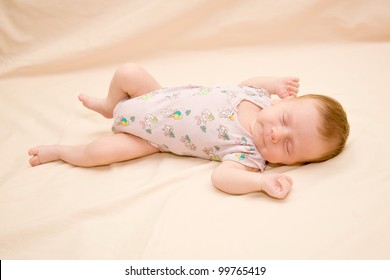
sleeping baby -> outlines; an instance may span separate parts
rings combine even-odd
[[[76,166],[90,167],[110,164],[150,155],[159,152],[169,152],[177,155],[197,157],[221,162],[212,174],[211,180],[215,187],[230,194],[241,194],[262,191],[275,198],[285,198],[292,186],[292,179],[286,174],[263,172],[267,162],[276,164],[291,165],[324,161],[338,155],[344,148],[349,132],[349,126],[346,114],[339,102],[324,95],[306,95],[298,97],[299,79],[292,77],[256,77],[243,81],[237,86],[210,87],[193,85],[164,88],[147,72],[139,65],[128,63],[119,67],[112,78],[107,97],[100,99],[82,94],[78,97],[83,105],[107,118],[113,118],[112,134],[98,139],[88,144],[72,146],[62,145],[37,146],[29,150],[30,164],[33,166],[58,160],[64,161]],[[270,94],[276,94],[281,100],[272,100]]]

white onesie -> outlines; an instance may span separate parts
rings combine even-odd
[[[126,99],[118,103],[114,110],[114,120],[113,129],[114,133],[123,132],[138,136],[164,152],[169,152],[180,155],[197,157],[216,161],[231,160],[239,162],[246,166],[257,168],[263,171],[265,167],[265,161],[257,149],[250,134],[242,127],[236,115],[239,103],[243,100],[249,101],[262,108],[272,105],[269,93],[265,89],[243,86],[221,87],[185,86],[183,87],[163,88],[136,98]]]

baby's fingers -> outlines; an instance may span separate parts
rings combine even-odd
[[[290,86],[287,88],[288,96],[285,97],[295,96],[293,97],[297,96],[298,92],[298,88],[297,88]]]
[[[288,83],[289,86],[293,86],[294,87],[299,88],[299,78],[295,77],[290,77],[290,81]]]

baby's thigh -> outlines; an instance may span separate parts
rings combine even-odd
[[[145,140],[134,135],[126,133],[118,133],[112,135],[113,140],[112,143],[112,147],[115,151],[115,154],[119,157],[119,161],[127,160],[141,157],[156,153],[160,151],[157,148],[150,144]]]
[[[90,158],[94,158],[99,164],[103,165],[124,161],[141,157],[156,153],[160,151],[146,141],[136,136],[130,134],[124,133],[116,133],[98,139],[89,144],[87,148],[87,151]]]

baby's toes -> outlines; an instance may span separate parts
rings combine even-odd
[[[30,161],[30,165],[34,167],[35,166],[40,165],[40,160],[38,156],[36,155],[34,156],[31,158],[30,157],[29,163]]]
[[[28,154],[31,156],[37,155],[38,153],[38,148],[36,147],[32,148],[31,147],[28,151]]]
[[[39,155],[39,149],[38,147],[34,147],[29,149],[28,153],[31,157],[29,161],[31,166],[36,166],[40,164],[41,164],[40,159],[38,153]]]

